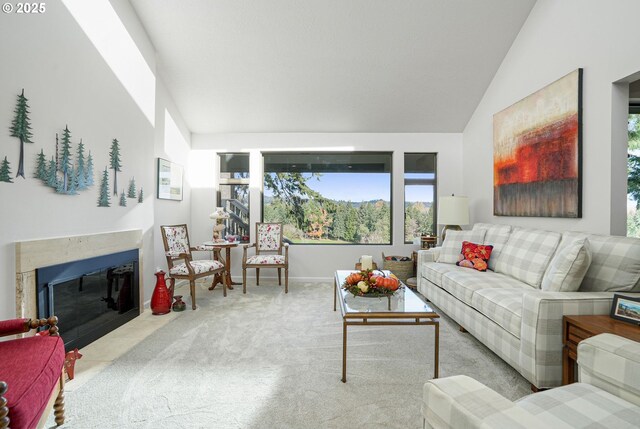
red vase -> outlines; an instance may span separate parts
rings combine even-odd
[[[153,315],[160,315],[170,313],[172,302],[172,297],[170,291],[167,287],[165,280],[165,272],[159,270],[156,274],[157,279],[154,291],[152,295],[151,302],[150,304]]]

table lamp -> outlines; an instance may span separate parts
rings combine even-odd
[[[225,213],[224,207],[216,207],[215,211],[209,215],[210,218],[216,220],[216,224],[213,228],[213,242],[221,242],[225,240],[222,237],[222,232],[225,227],[224,223],[230,216],[226,211]]]
[[[440,197],[438,201],[438,223],[444,226],[441,233],[442,241],[444,241],[447,230],[461,230],[460,225],[469,225],[469,211],[468,198],[463,196],[454,196],[453,194],[450,196]]]

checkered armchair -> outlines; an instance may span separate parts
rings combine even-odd
[[[468,376],[457,376],[431,380],[425,384],[422,411],[425,428],[441,429],[448,428],[502,428],[506,429],[539,428],[638,428],[640,423],[640,343],[610,334],[603,334],[583,340],[578,347],[579,382],[536,393],[513,402]]]
[[[220,248],[204,246],[190,246],[188,230],[186,224],[179,224],[177,225],[165,225],[160,227],[161,229],[165,253],[167,261],[169,276],[175,279],[184,279],[189,280],[192,303],[192,309],[196,310],[196,302],[195,281],[200,278],[214,275],[222,276],[223,282],[223,295],[227,296],[227,284],[226,280],[227,276],[223,275],[225,271],[225,264],[220,252]],[[192,251],[214,251],[214,259],[193,260]]]
[[[278,281],[281,286],[281,270],[284,269],[285,273],[285,293],[288,293],[288,254],[289,244],[283,242],[283,227],[281,223],[256,223],[256,242],[249,245],[244,245],[243,262],[243,293],[246,293],[246,272],[247,268],[256,268],[256,285],[259,285],[259,276],[261,268],[276,268],[278,272]],[[251,248],[255,248],[255,255],[249,256],[247,251]]]

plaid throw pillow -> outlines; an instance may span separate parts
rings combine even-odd
[[[480,245],[467,241],[463,241],[462,248],[458,261],[455,265],[475,269],[479,271],[486,271],[488,267],[488,263],[493,247],[492,245]]]

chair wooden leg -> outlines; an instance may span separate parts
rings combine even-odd
[[[289,267],[285,268],[285,293],[288,293],[288,268]]]
[[[192,309],[195,310],[196,308],[196,288],[195,280],[191,279],[190,282],[190,291],[192,303]]]
[[[260,268],[256,268],[256,285],[259,285],[259,280]]]
[[[246,294],[246,267],[243,267],[243,294]]]
[[[5,429],[9,427],[10,420],[9,422],[8,414],[9,410],[7,406],[7,401],[4,396],[9,388],[5,382],[0,382],[0,429]]]
[[[223,287],[223,296],[226,297],[227,295],[227,289],[229,286],[228,279],[229,281],[230,276],[226,275],[228,273],[224,272],[222,273]]]
[[[278,282],[280,286],[282,285],[281,278],[281,268],[277,268],[278,274]]]
[[[58,394],[54,403],[54,413],[56,425],[59,426],[63,425],[65,421],[64,398],[64,383],[65,375],[63,370],[60,379],[60,390]]]

